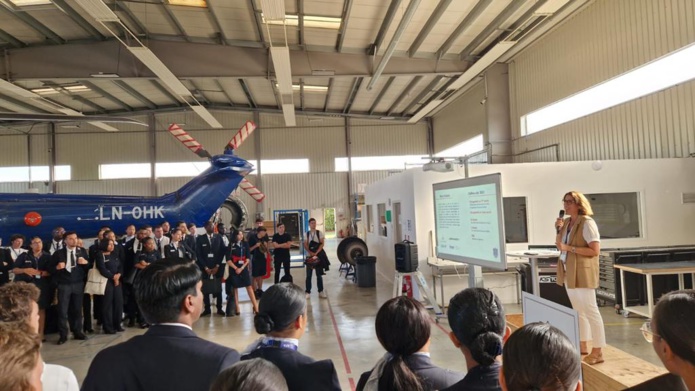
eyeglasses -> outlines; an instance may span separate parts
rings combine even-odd
[[[654,337],[658,338],[662,337],[656,334],[652,331],[652,330],[650,321],[646,321],[641,327],[640,330],[642,332],[643,336],[647,342],[651,343],[654,339]]]
[[[562,202],[565,203],[575,203],[575,200],[573,199],[563,199]]]

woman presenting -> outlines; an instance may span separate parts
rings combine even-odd
[[[572,306],[579,314],[580,347],[581,354],[588,354],[587,341],[592,340],[592,351],[582,360],[591,365],[604,362],[601,349],[605,346],[605,332],[602,318],[597,305],[595,290],[598,286],[599,278],[599,265],[598,258],[600,251],[600,236],[595,221],[590,217],[593,213],[589,202],[583,194],[572,190],[564,195],[563,202],[565,214],[570,216],[566,219],[558,218],[555,224],[557,231],[556,244],[561,253],[557,268],[557,283],[565,286]]]

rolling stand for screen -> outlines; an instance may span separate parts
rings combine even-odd
[[[419,271],[409,272],[402,272],[396,271],[394,282],[393,297],[397,297],[403,295],[403,276],[410,276],[411,280],[416,282],[421,293],[422,293],[427,304],[427,308],[432,308],[435,313],[435,320],[438,324],[440,318],[445,318],[446,316],[438,304],[428,286],[423,274]]]

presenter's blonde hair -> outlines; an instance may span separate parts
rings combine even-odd
[[[579,215],[593,216],[593,211],[589,201],[582,193],[575,191],[571,191],[567,193],[566,192],[565,197],[569,195],[574,199],[575,204],[577,204],[579,211]]]

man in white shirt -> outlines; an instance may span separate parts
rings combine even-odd
[[[45,241],[44,243],[49,243],[48,250],[51,255],[64,247],[63,235],[66,233],[63,227],[55,227],[52,232],[52,239],[49,241]]]
[[[122,343],[105,349],[98,353],[92,362],[82,388],[83,391],[108,391],[112,390],[147,391],[167,391],[208,389],[219,372],[239,361],[239,353],[233,349],[201,339],[192,330],[192,326],[199,318],[203,308],[201,272],[196,264],[180,260],[166,259],[154,263],[141,271],[135,286],[137,302],[147,321],[152,325],[144,335],[134,337]]]

